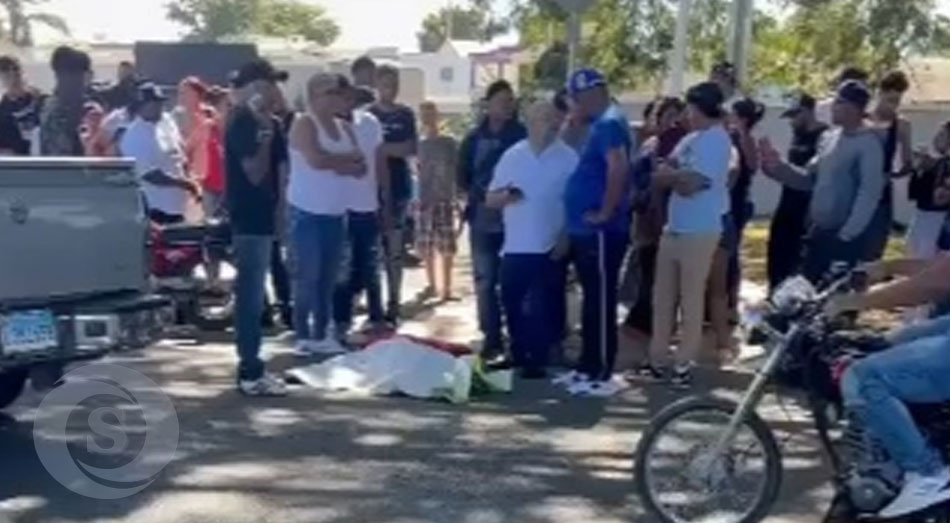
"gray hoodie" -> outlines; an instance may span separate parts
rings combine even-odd
[[[886,184],[883,155],[883,144],[878,134],[872,130],[864,128],[851,132],[846,132],[839,126],[825,132],[821,138],[817,154],[804,172],[788,164],[773,171],[771,176],[791,188],[812,191],[810,214],[812,225],[823,231],[837,231],[839,238],[848,241],[856,239],[864,232],[870,223],[880,203]]]

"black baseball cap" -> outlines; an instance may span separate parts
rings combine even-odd
[[[230,81],[233,87],[238,88],[242,88],[256,81],[286,82],[290,76],[286,71],[278,70],[268,61],[264,59],[256,59],[241,67],[231,75]]]
[[[871,94],[869,89],[865,83],[857,80],[848,80],[840,85],[837,90],[836,97],[836,102],[843,102],[851,104],[863,110],[867,108],[871,98]]]
[[[782,118],[790,118],[797,115],[804,110],[814,110],[817,104],[816,99],[807,93],[802,92],[797,94],[793,99],[791,104],[781,115]]]
[[[702,82],[692,87],[687,91],[686,98],[686,103],[694,106],[709,118],[721,118],[724,114],[723,106],[724,100],[724,95],[719,85],[714,82]]]
[[[153,102],[165,102],[168,98],[160,86],[152,82],[143,82],[138,86],[137,101],[141,104]]]

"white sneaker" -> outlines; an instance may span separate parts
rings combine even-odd
[[[591,381],[584,383],[584,387],[571,388],[570,392],[575,396],[594,397],[612,397],[621,391],[623,387],[614,381]]]
[[[310,342],[310,354],[315,355],[337,355],[347,352],[347,350],[336,338],[329,337],[314,342]]]
[[[298,340],[295,345],[294,350],[294,355],[298,357],[304,357],[302,358],[310,357],[314,355],[312,348],[315,342],[312,340]]]
[[[911,472],[906,474],[903,486],[897,498],[879,512],[878,517],[882,519],[891,519],[914,513],[939,503],[950,500],[950,468],[945,467],[934,475],[926,476]]]
[[[567,372],[566,372],[559,375],[552,380],[552,384],[556,386],[564,386],[569,388],[578,383],[587,382],[589,378],[585,374],[572,370]]]
[[[264,397],[277,397],[286,396],[287,392],[286,386],[283,381],[270,374],[266,374],[257,380],[240,380],[238,387],[240,392],[247,396]]]

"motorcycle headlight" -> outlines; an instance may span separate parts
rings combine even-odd
[[[801,276],[796,276],[785,281],[774,292],[770,300],[773,306],[779,310],[791,310],[798,307],[801,304],[814,299],[817,294],[815,287],[806,279]]]

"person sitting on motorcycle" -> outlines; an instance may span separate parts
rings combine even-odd
[[[888,519],[910,514],[950,499],[950,469],[915,424],[906,403],[938,403],[950,400],[950,314],[899,330],[889,336],[890,349],[869,356],[851,365],[843,377],[842,386],[845,408],[857,415],[872,436],[876,438],[905,473],[903,486],[898,496],[878,513],[879,517]],[[926,305],[950,296],[950,257],[942,257],[936,260],[898,260],[873,264],[867,267],[870,281],[882,281],[890,277],[902,277],[892,283],[877,286],[865,293],[841,295],[829,301],[825,311],[832,316],[846,312]]]

